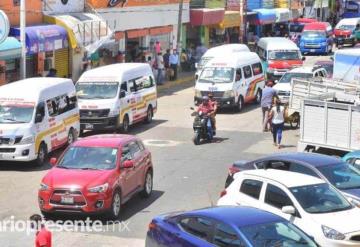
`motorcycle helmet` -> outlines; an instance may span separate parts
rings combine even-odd
[[[202,102],[205,103],[207,103],[209,101],[209,97],[207,96],[203,96],[202,98]]]

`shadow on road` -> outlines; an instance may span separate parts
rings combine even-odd
[[[235,111],[235,109],[233,108],[222,108],[217,111],[217,114],[235,114],[242,114],[253,111],[254,110],[261,107],[259,106],[261,105],[254,103],[247,103],[249,104],[245,104],[243,110],[240,112]],[[261,114],[260,110],[259,113],[260,114]]]
[[[158,98],[165,96],[177,95],[176,94],[177,92],[188,88],[196,86],[194,81],[190,81],[181,84],[170,87],[171,88],[163,89],[162,91],[158,92]],[[172,83],[171,81],[167,82],[167,83],[171,84]]]

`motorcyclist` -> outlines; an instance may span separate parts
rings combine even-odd
[[[214,113],[210,114],[210,118],[213,129],[214,134],[215,136],[216,130],[216,118],[215,118],[217,111],[218,107],[217,102],[214,98],[213,93],[210,92],[209,94],[208,92],[209,102],[212,106],[213,108],[213,112]]]
[[[202,112],[202,114],[209,116],[210,124],[208,121],[207,126],[211,128],[208,133],[210,135],[210,139],[212,139],[213,135],[212,123],[211,122],[210,116],[214,114],[215,112],[212,103],[211,104],[208,96],[203,96],[202,98],[202,102],[199,106],[197,110],[198,112]]]

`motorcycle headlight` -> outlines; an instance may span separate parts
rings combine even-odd
[[[106,182],[105,184],[93,187],[88,189],[89,192],[94,193],[99,193],[106,192],[109,186],[108,182],[107,184]]]
[[[27,144],[31,144],[35,142],[35,138],[33,135],[29,136],[28,136],[24,138],[23,137],[19,143],[21,145]]]
[[[330,239],[337,240],[343,240],[345,239],[345,235],[329,227],[322,225],[322,230],[325,237]]]
[[[198,98],[202,97],[201,92],[200,90],[195,89],[195,97],[200,97]]]
[[[224,98],[228,98],[235,97],[235,94],[233,90],[227,90],[229,91],[225,91],[224,94]]]
[[[40,184],[40,189],[38,190],[43,191],[47,191],[49,188],[49,186],[43,183]]]

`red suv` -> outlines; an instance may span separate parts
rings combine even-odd
[[[52,158],[49,162],[55,166],[45,176],[42,180],[38,194],[38,200],[40,209],[45,216],[57,212],[64,212],[95,213],[106,212],[112,218],[118,218],[121,206],[123,204],[139,192],[144,197],[149,197],[152,191],[153,181],[153,168],[151,158],[151,154],[137,137],[128,135],[97,135],[78,140],[68,147],[60,159]]]

